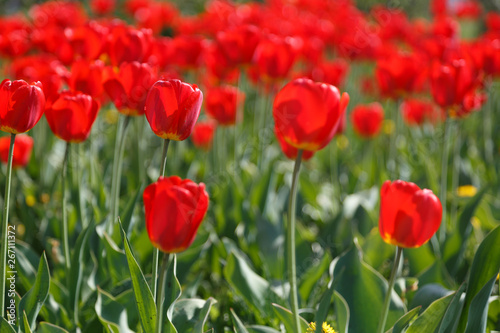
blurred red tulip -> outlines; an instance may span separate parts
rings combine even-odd
[[[211,149],[216,128],[217,125],[215,121],[209,121],[199,122],[195,124],[191,137],[191,139],[194,145],[198,148],[208,151]]]
[[[112,66],[118,66],[125,62],[143,62],[147,60],[150,54],[152,45],[152,39],[153,39],[151,30],[147,29],[137,29],[127,26],[124,23],[118,22],[113,26],[112,26],[109,34],[107,46],[107,50]]]
[[[457,5],[455,9],[455,14],[458,18],[467,19],[477,19],[481,16],[482,10],[480,3],[477,2],[472,0],[465,0],[467,1],[463,1],[457,2]]]
[[[90,5],[91,11],[98,15],[106,15],[112,13],[115,9],[116,4],[116,0],[91,0]]]
[[[273,114],[276,130],[286,143],[295,148],[311,151],[316,151],[325,147],[333,137],[342,118],[350,98],[347,93],[343,93],[341,98],[339,90],[334,86],[323,83],[318,83],[308,79],[301,78],[292,81],[286,85],[277,93],[273,106]]]
[[[43,115],[45,104],[45,97],[43,93],[41,82],[36,82],[29,84],[22,80],[11,81],[5,78],[0,84],[0,130],[14,134],[24,133],[33,128]]]
[[[419,126],[427,122],[435,124],[436,122],[444,120],[444,115],[441,109],[437,108],[434,104],[429,101],[418,99],[412,98],[408,98],[401,104],[401,108],[403,119],[405,123],[411,126]]]
[[[75,59],[82,58],[88,60],[97,60],[105,50],[106,44],[106,39],[109,33],[109,29],[95,21],[90,21],[83,26],[74,28],[68,28],[64,30],[65,36],[71,48],[71,59]]]
[[[199,116],[203,99],[203,95],[200,89],[195,85],[188,84],[176,79],[170,80],[161,80],[156,82],[152,87],[147,96],[145,108],[145,115],[154,133],[161,138],[179,141],[185,140],[190,135]]]
[[[150,185],[144,190],[143,197],[145,212],[146,227],[153,246],[166,253],[177,253],[185,250],[191,245],[195,238],[198,229],[207,211],[209,203],[209,198],[203,183],[197,184],[188,179],[183,180],[176,176],[166,178],[161,176],[156,183]]]
[[[348,63],[345,60],[339,59],[334,61],[321,61],[313,65],[312,69],[307,73],[306,77],[307,77],[314,81],[318,82],[322,82],[333,85],[338,87],[343,85],[347,74],[349,69]]]
[[[85,141],[89,135],[93,124],[97,116],[99,108],[99,103],[94,100],[91,96],[78,92],[63,91],[60,95],[58,99],[46,110],[45,115],[50,128],[57,137],[67,142],[76,143]]]
[[[261,40],[254,51],[253,62],[261,78],[265,80],[270,81],[286,78],[292,67],[295,61],[295,54],[290,40],[285,38],[272,35]]]
[[[298,149],[290,145],[284,140],[279,131],[278,131],[275,126],[275,133],[281,148],[286,157],[290,159],[295,160],[297,157],[298,153]],[[304,150],[302,156],[302,160],[309,160],[314,155],[315,151],[310,151]]]
[[[209,88],[206,93],[205,104],[207,114],[216,119],[219,124],[223,126],[233,125],[238,121],[237,116],[238,111],[244,103],[245,99],[245,94],[236,87],[235,86],[224,86]]]
[[[22,15],[14,15],[6,17],[0,17],[0,25],[2,28],[0,32],[0,54],[12,58],[21,56],[29,51],[32,45],[30,36],[32,29],[27,20]]]
[[[222,31],[218,32],[216,36],[216,42],[226,60],[231,66],[246,65],[251,63],[255,50],[260,40],[261,35],[260,31],[256,26],[250,25],[241,25],[232,30]]]
[[[102,80],[103,72],[105,67],[103,62],[99,60],[89,62],[86,60],[80,60],[72,63],[70,74],[68,81],[68,85],[72,91],[78,91],[89,95],[98,100],[100,99],[104,91]]]
[[[15,136],[15,144],[12,165],[13,168],[21,167],[25,167],[28,163],[30,159],[33,145],[34,143],[33,139],[27,135],[21,134]],[[0,138],[0,159],[4,164],[8,163],[9,152],[11,140],[10,136],[5,136]]]
[[[201,55],[203,51],[203,39],[198,36],[188,36],[180,35],[172,39],[172,46],[173,50],[171,54],[173,57],[170,62],[179,66],[183,69],[193,69],[198,68],[201,59]]]
[[[465,95],[473,89],[475,81],[474,73],[471,64],[464,59],[457,59],[444,64],[435,63],[431,70],[431,91],[434,99],[437,104],[444,108],[462,104]]]
[[[42,4],[32,6],[29,12],[31,18],[34,26],[38,28],[44,28],[48,26],[56,26],[60,28],[82,26],[88,19],[82,4],[74,1],[67,1],[51,0],[53,1],[48,1]]]
[[[148,92],[155,80],[155,74],[150,66],[146,64],[137,62],[123,63],[117,72],[112,68],[106,68],[103,73],[103,86],[106,92],[109,96],[120,113],[130,116],[136,116],[144,114],[144,106]]]
[[[364,105],[358,105],[352,110],[351,114],[351,118],[355,132],[362,137],[367,138],[372,138],[376,136],[379,132],[381,128],[384,117],[384,112],[382,107],[379,103],[375,102],[370,104]]]
[[[380,210],[379,229],[381,236],[385,242],[391,244],[406,248],[420,247],[428,241],[435,233],[439,228],[442,218],[442,207],[439,199],[435,196],[431,190],[425,189],[421,190],[416,184],[399,180],[392,182],[386,180],[381,189],[381,203]]]

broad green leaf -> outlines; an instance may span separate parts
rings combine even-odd
[[[491,330],[500,330],[500,296],[490,297],[491,300],[489,305],[488,314],[488,325],[487,327]]]
[[[249,333],[281,333],[281,332],[269,327],[257,325],[253,325],[251,326],[247,326],[246,328]]]
[[[335,289],[347,302],[350,316],[349,329],[351,333],[376,331],[380,319],[383,306],[383,302],[388,288],[388,283],[380,274],[371,267],[362,261],[360,250],[355,246],[333,261],[331,265],[331,270],[335,282],[336,279]],[[405,313],[405,308],[403,302],[394,290],[391,292],[391,302],[385,330],[392,327],[397,320]],[[364,318],[360,321],[358,318]]]
[[[165,296],[163,300],[163,332],[168,333],[177,333],[176,329],[172,322],[174,305],[175,301],[181,296],[181,286],[176,276],[176,271],[177,259],[175,254],[170,255],[171,259],[166,272],[165,285]],[[159,274],[161,275],[161,271]]]
[[[314,266],[309,267],[309,268],[303,275],[299,284],[299,294],[303,300],[307,300],[313,289],[316,283],[322,276],[324,272],[328,270],[329,265],[332,259],[327,252],[322,258],[319,264]]]
[[[500,245],[500,226],[498,226],[486,236],[477,249],[470,271],[467,286],[464,309],[461,315],[460,321],[458,329],[460,332],[464,331],[467,323],[469,309],[474,298],[493,275],[498,273],[500,266]]]
[[[466,286],[464,282],[454,294],[453,298],[448,306],[440,324],[438,333],[444,333],[449,331],[449,326],[453,327],[453,325],[458,324],[459,315],[462,310],[464,302],[464,298],[462,296]]]
[[[470,309],[468,314],[468,318],[465,333],[486,332],[486,327],[488,314],[488,310],[489,300],[492,290],[495,284],[496,280],[498,274],[495,274],[484,286],[476,295],[472,300]]]
[[[4,333],[16,333],[16,331],[14,329],[4,317],[0,316],[0,332]]]
[[[140,267],[133,254],[124,229],[121,228],[125,252],[130,273],[132,284],[141,325],[145,332],[154,332],[156,321],[157,310],[154,299],[148,284]]]
[[[436,300],[448,295],[453,292],[449,290],[436,283],[432,283],[423,286],[417,291],[412,300],[410,304],[410,309],[421,305],[424,311],[430,304]]]
[[[410,270],[410,276],[416,276],[420,274],[427,269],[434,263],[436,259],[430,247],[429,243],[427,243],[422,246],[418,248],[407,248],[403,249],[403,254],[405,259],[408,259],[408,262]]]
[[[130,329],[128,325],[127,313],[123,306],[114,299],[113,296],[107,293],[100,289],[98,289],[98,293],[97,300],[95,304],[95,310],[98,317],[103,326],[105,327],[108,332],[117,333],[134,333]]]
[[[131,224],[133,213],[137,203],[143,192],[144,184],[140,184],[142,185],[137,188],[137,190],[134,195],[130,197],[129,201],[128,201],[125,209],[122,214],[120,214],[119,220],[121,224],[120,228],[119,224],[115,224],[115,227],[119,227],[119,228],[125,230],[127,235],[130,236],[131,228]]]
[[[26,331],[30,328],[35,328],[36,319],[40,310],[42,307],[49,293],[50,287],[50,275],[47,260],[44,252],[41,257],[35,282],[31,289],[28,292],[20,301],[18,309],[18,313],[26,312],[26,316],[30,327],[25,327],[24,320],[22,321],[20,326],[22,331]]]
[[[249,306],[259,311],[262,315],[267,316],[266,311],[270,310],[269,303],[269,295],[271,294],[270,285],[267,281],[254,272],[246,262],[245,260],[235,253],[233,251],[228,257],[223,272],[226,281],[233,287],[237,294],[245,300]]]
[[[202,333],[204,332],[203,328],[208,317],[212,305],[216,303],[215,299],[210,297],[208,300],[196,299],[182,299],[176,302],[174,306],[172,321],[175,327],[179,332],[186,333]]]
[[[294,332],[294,326],[295,328],[293,313],[289,310],[277,304],[272,304],[274,311],[275,312],[277,316],[284,325],[287,332]],[[305,332],[309,326],[308,322],[306,320],[299,316],[301,327],[302,332]]]
[[[401,317],[395,324],[389,332],[394,333],[402,333],[414,318],[417,316],[421,309],[421,307],[420,306],[411,310]]]
[[[52,324],[45,322],[41,322],[37,331],[37,333],[69,333],[68,331],[62,328]]]
[[[247,329],[245,327],[240,319],[236,314],[232,308],[230,309],[232,320],[234,325],[234,329],[235,333],[249,333]]]
[[[438,283],[446,287],[451,288],[452,280],[449,276],[445,266],[441,260],[436,260],[432,265],[417,275],[419,286],[423,286],[434,283],[434,284]]]
[[[347,303],[343,297],[336,291],[334,293],[334,299],[335,311],[337,319],[337,325],[339,329],[339,333],[348,333],[350,316],[350,311]]]
[[[411,333],[434,332],[438,328],[442,318],[446,311],[446,310],[454,295],[452,294],[434,301],[413,323],[409,327],[406,333]]]
[[[26,314],[26,312],[23,312],[23,319],[24,329],[26,329],[22,332],[25,333],[32,333],[32,330],[30,328],[30,323],[28,321]]]
[[[321,299],[320,303],[315,315],[314,320],[317,323],[323,323],[327,317],[331,302],[334,291],[335,281],[331,281],[330,286],[325,293]],[[321,325],[317,325],[316,332],[317,333],[321,333]]]
[[[101,239],[105,246],[106,252],[106,260],[109,274],[114,284],[118,284],[129,277],[129,272],[127,259],[125,254],[115,243],[109,236],[108,234],[104,233]]]

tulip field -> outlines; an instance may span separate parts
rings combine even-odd
[[[463,333],[500,332],[500,9],[498,2],[431,0],[428,7],[400,2],[337,0],[191,1],[130,0],[7,2],[0,3],[0,226],[0,333],[131,333],[225,333]]]

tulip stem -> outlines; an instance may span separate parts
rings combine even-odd
[[[297,289],[296,268],[295,237],[295,222],[296,201],[297,183],[302,157],[303,150],[298,150],[298,152],[294,167],[292,178],[291,190],[289,200],[287,220],[288,220],[287,233],[287,266],[290,288],[291,304],[294,321],[295,333],[301,333],[301,329],[299,316],[298,297]]]
[[[66,274],[66,286],[69,291],[70,285],[70,271],[71,265],[70,258],[69,243],[67,209],[66,191],[67,173],[67,168],[69,156],[70,148],[70,143],[67,141],[66,146],[65,153],[62,168],[62,218],[61,222],[62,240],[64,256],[64,262]]]
[[[168,253],[164,253],[161,266],[160,272],[159,287],[159,291],[156,298],[157,318],[156,333],[161,333],[162,329],[163,317],[163,306],[165,290],[166,274],[169,255]]]
[[[446,115],[444,126],[444,138],[442,155],[441,164],[441,171],[440,194],[439,198],[443,206],[442,221],[439,230],[439,235],[438,239],[440,244],[443,244],[445,239],[447,226],[447,191],[448,169],[448,164],[450,145],[450,132],[452,124],[451,119]]]
[[[153,249],[152,278],[152,283],[151,281],[153,292],[153,296],[156,300],[157,292],[157,284],[159,257],[159,250],[156,248]],[[160,177],[164,177],[165,175],[166,166],[167,160],[167,154],[170,141],[170,139],[165,139],[163,143],[163,150],[161,162],[162,163],[162,167],[160,175]],[[160,282],[161,284],[161,279]]]
[[[389,280],[389,284],[387,292],[385,296],[382,312],[382,316],[378,326],[377,333],[383,333],[384,329],[387,319],[390,303],[392,291],[394,286],[399,265],[402,253],[402,248],[398,246],[396,248],[396,253],[395,258]]]
[[[12,163],[14,151],[14,146],[16,134],[11,134],[7,170],[5,191],[4,200],[4,209],[1,229],[2,233],[1,241],[2,240],[0,256],[1,256],[0,263],[0,309],[1,313],[0,316],[4,317],[6,316],[5,307],[6,268],[7,262],[8,237],[8,222],[9,210],[10,192],[12,173]]]
[[[128,126],[131,116],[127,116],[124,121],[121,129],[118,129],[117,136],[117,140],[115,146],[115,151],[113,165],[112,185],[111,192],[111,218],[108,225],[108,232],[112,234],[114,224],[118,216],[119,205],[120,187],[120,182],[122,170],[122,166],[124,153],[124,144]]]

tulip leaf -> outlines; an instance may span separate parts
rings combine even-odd
[[[337,324],[339,331],[339,333],[348,333],[349,324],[350,316],[350,311],[347,303],[343,297],[336,291],[334,293],[334,299],[335,311],[337,319]]]
[[[25,311],[23,311],[23,319],[24,329],[23,333],[32,333],[32,331],[30,327],[30,323],[29,322]]]
[[[446,296],[439,299],[430,304],[428,308],[410,325],[406,333],[411,333],[434,332],[438,328],[444,314],[455,294],[450,295]]]
[[[68,331],[58,326],[45,322],[41,322],[37,331],[37,333],[69,333]]]
[[[470,311],[469,309],[467,324],[465,333],[486,332],[486,327],[488,314],[488,310],[489,300],[498,275],[496,272],[492,277],[483,287],[476,295],[471,302]]]
[[[277,304],[272,304],[273,306],[274,312],[275,312],[277,316],[284,325],[287,332],[294,332],[295,330],[294,318],[293,313],[289,310]],[[299,321],[301,326],[302,331],[304,332],[307,330],[309,326],[307,321],[301,317],[299,317]]]
[[[401,317],[389,331],[391,333],[402,333],[414,318],[417,316],[421,309],[421,305],[411,310]]]
[[[142,183],[137,189],[137,190],[134,195],[130,197],[129,201],[127,203],[126,207],[121,215],[124,218],[120,218],[121,225],[121,229],[125,230],[128,237],[130,234],[132,225],[131,223],[133,215],[134,210],[138,201],[141,196],[142,192],[143,194],[144,183]]]
[[[36,320],[38,314],[49,294],[50,286],[50,275],[47,260],[44,252],[41,257],[35,282],[32,287],[20,301],[18,309],[18,313],[22,313],[26,312],[27,321],[30,327],[26,327],[23,319],[20,324],[21,331],[26,331],[31,328],[35,328]]]
[[[9,323],[3,316],[0,316],[0,332],[4,333],[16,333],[16,332],[12,326]]]
[[[474,298],[494,274],[497,274],[500,269],[500,245],[500,226],[498,226],[493,230],[483,239],[476,252],[470,270],[467,286],[464,309],[462,312],[458,329],[461,332],[465,330],[468,318],[469,309]]]
[[[269,327],[257,325],[253,325],[246,327],[246,328],[249,333],[281,333],[281,332]]]
[[[236,314],[232,308],[230,309],[232,320],[234,325],[234,329],[235,333],[249,333],[240,319]]]
[[[98,317],[100,321],[107,331],[113,333],[134,333],[130,329],[128,325],[127,313],[124,307],[120,303],[116,301],[114,297],[100,289],[98,291],[97,300],[95,304],[95,310]]]
[[[422,306],[422,310],[426,310],[430,304],[436,300],[446,296],[452,293],[452,291],[443,287],[442,285],[435,283],[430,283],[432,284],[427,284],[420,288],[416,293],[410,303],[410,308],[413,308],[417,306]]]
[[[106,260],[108,268],[109,274],[113,283],[114,284],[118,284],[123,281],[129,278],[129,272],[127,258],[125,254],[116,244],[111,238],[108,234],[104,233],[102,238],[106,251]]]
[[[163,332],[168,333],[177,333],[177,329],[175,327],[172,322],[174,306],[175,301],[180,297],[181,293],[181,286],[176,276],[177,259],[175,254],[170,255],[171,259],[166,272],[164,300],[163,301]]]
[[[331,281],[329,287],[321,299],[320,303],[315,315],[314,320],[317,323],[323,323],[327,317],[331,302],[334,291],[335,281]],[[321,326],[317,324],[316,333],[321,333]]]
[[[211,308],[217,301],[211,297],[205,301],[201,299],[182,299],[176,302],[174,306],[172,321],[175,327],[179,332],[188,333],[204,333],[203,329]]]
[[[335,289],[345,300],[348,305],[350,317],[355,320],[349,320],[349,332],[367,332],[376,331],[382,312],[384,298],[388,288],[388,284],[384,278],[376,271],[371,267],[362,261],[360,252],[357,246],[355,246],[333,261],[330,269],[333,274],[334,282],[336,279]],[[395,291],[392,291],[391,298],[391,302],[388,315],[386,329],[392,327],[397,320],[405,313],[405,308],[402,301]],[[363,320],[357,320],[357,318],[363,318]]]
[[[133,289],[141,325],[145,332],[154,332],[155,328],[157,311],[154,299],[148,284],[141,269],[132,252],[130,244],[123,228],[121,228],[125,252],[132,282]]]
[[[464,298],[462,296],[466,286],[464,282],[454,294],[453,298],[448,306],[440,324],[438,333],[443,333],[448,332],[451,324],[458,324],[459,315],[462,310],[464,302]]]

